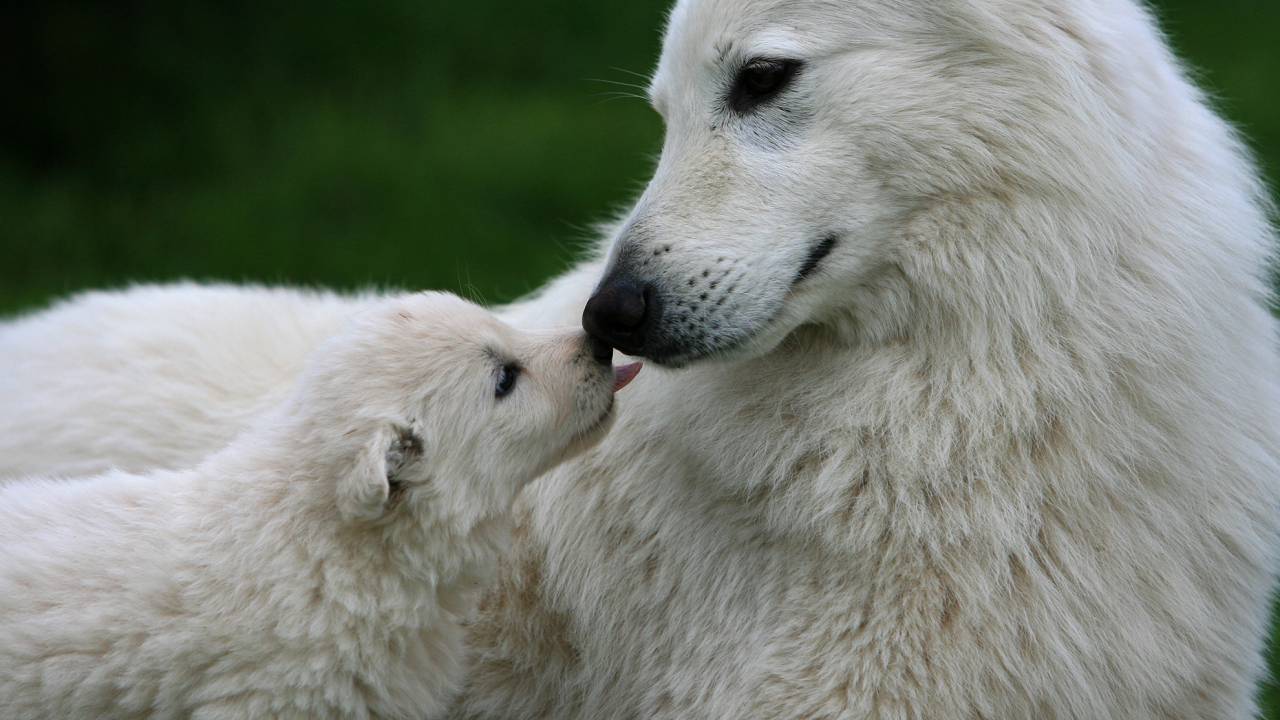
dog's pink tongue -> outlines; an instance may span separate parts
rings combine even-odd
[[[614,383],[613,388],[614,392],[618,392],[631,383],[638,374],[643,366],[642,363],[638,362],[615,367],[613,371],[614,375]]]

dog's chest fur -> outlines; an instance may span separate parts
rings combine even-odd
[[[528,508],[518,562],[538,578],[535,604],[558,619],[526,612],[519,621],[532,638],[553,636],[560,651],[541,670],[561,679],[536,708],[549,717],[725,718],[922,717],[1102,717],[1122,707],[1129,717],[1229,717],[1229,693],[1205,692],[1222,666],[1238,677],[1251,675],[1249,652],[1219,641],[1233,626],[1261,624],[1256,609],[1236,599],[1269,582],[1265,561],[1247,551],[1251,521],[1216,492],[1190,492],[1213,468],[1190,459],[1147,464],[1128,454],[1130,441],[1111,444],[1078,434],[1070,416],[1087,408],[1058,405],[1027,410],[991,399],[985,427],[974,427],[974,408],[939,403],[927,373],[916,367],[918,405],[909,404],[901,375],[876,386],[883,357],[856,368],[845,357],[830,364],[809,347],[804,367],[750,367],[759,384],[709,366],[638,394],[609,440],[596,452],[539,483]],[[839,383],[841,398],[822,402],[823,383]],[[771,387],[769,373],[785,373],[789,381]],[[1187,690],[1171,695],[1162,689],[1175,680]],[[1194,508],[1185,506],[1185,493],[1199,495]]]

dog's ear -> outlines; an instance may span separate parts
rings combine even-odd
[[[410,428],[388,424],[374,433],[372,438],[362,447],[348,475],[340,479],[337,493],[340,512],[347,518],[369,520],[379,518],[387,506],[397,474],[422,454],[422,441]]]

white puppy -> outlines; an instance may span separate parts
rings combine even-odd
[[[27,480],[0,489],[0,718],[203,717],[425,717],[441,712],[460,682],[465,658],[461,624],[493,570],[508,533],[508,511],[521,485],[602,436],[612,416],[615,374],[580,333],[519,334],[473,304],[443,294],[421,294],[381,302],[320,349],[289,398],[229,446],[193,470],[139,475],[116,472],[83,481]],[[636,365],[617,372],[618,387],[631,378]]]

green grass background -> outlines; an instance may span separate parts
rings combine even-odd
[[[656,59],[666,0],[559,0],[487,2],[314,0],[306,4],[279,0],[118,0],[114,2],[45,0],[0,10],[0,74],[5,90],[0,118],[0,313],[29,308],[79,288],[186,277],[358,287],[372,284],[455,289],[492,302],[518,297],[566,266],[598,222],[626,204],[641,188],[659,146],[661,126],[641,101],[622,97]],[[1280,4],[1273,0],[1162,0],[1154,3],[1175,43],[1216,96],[1219,107],[1250,137],[1272,179],[1280,170]],[[1268,717],[1280,718],[1280,693],[1267,689]]]

